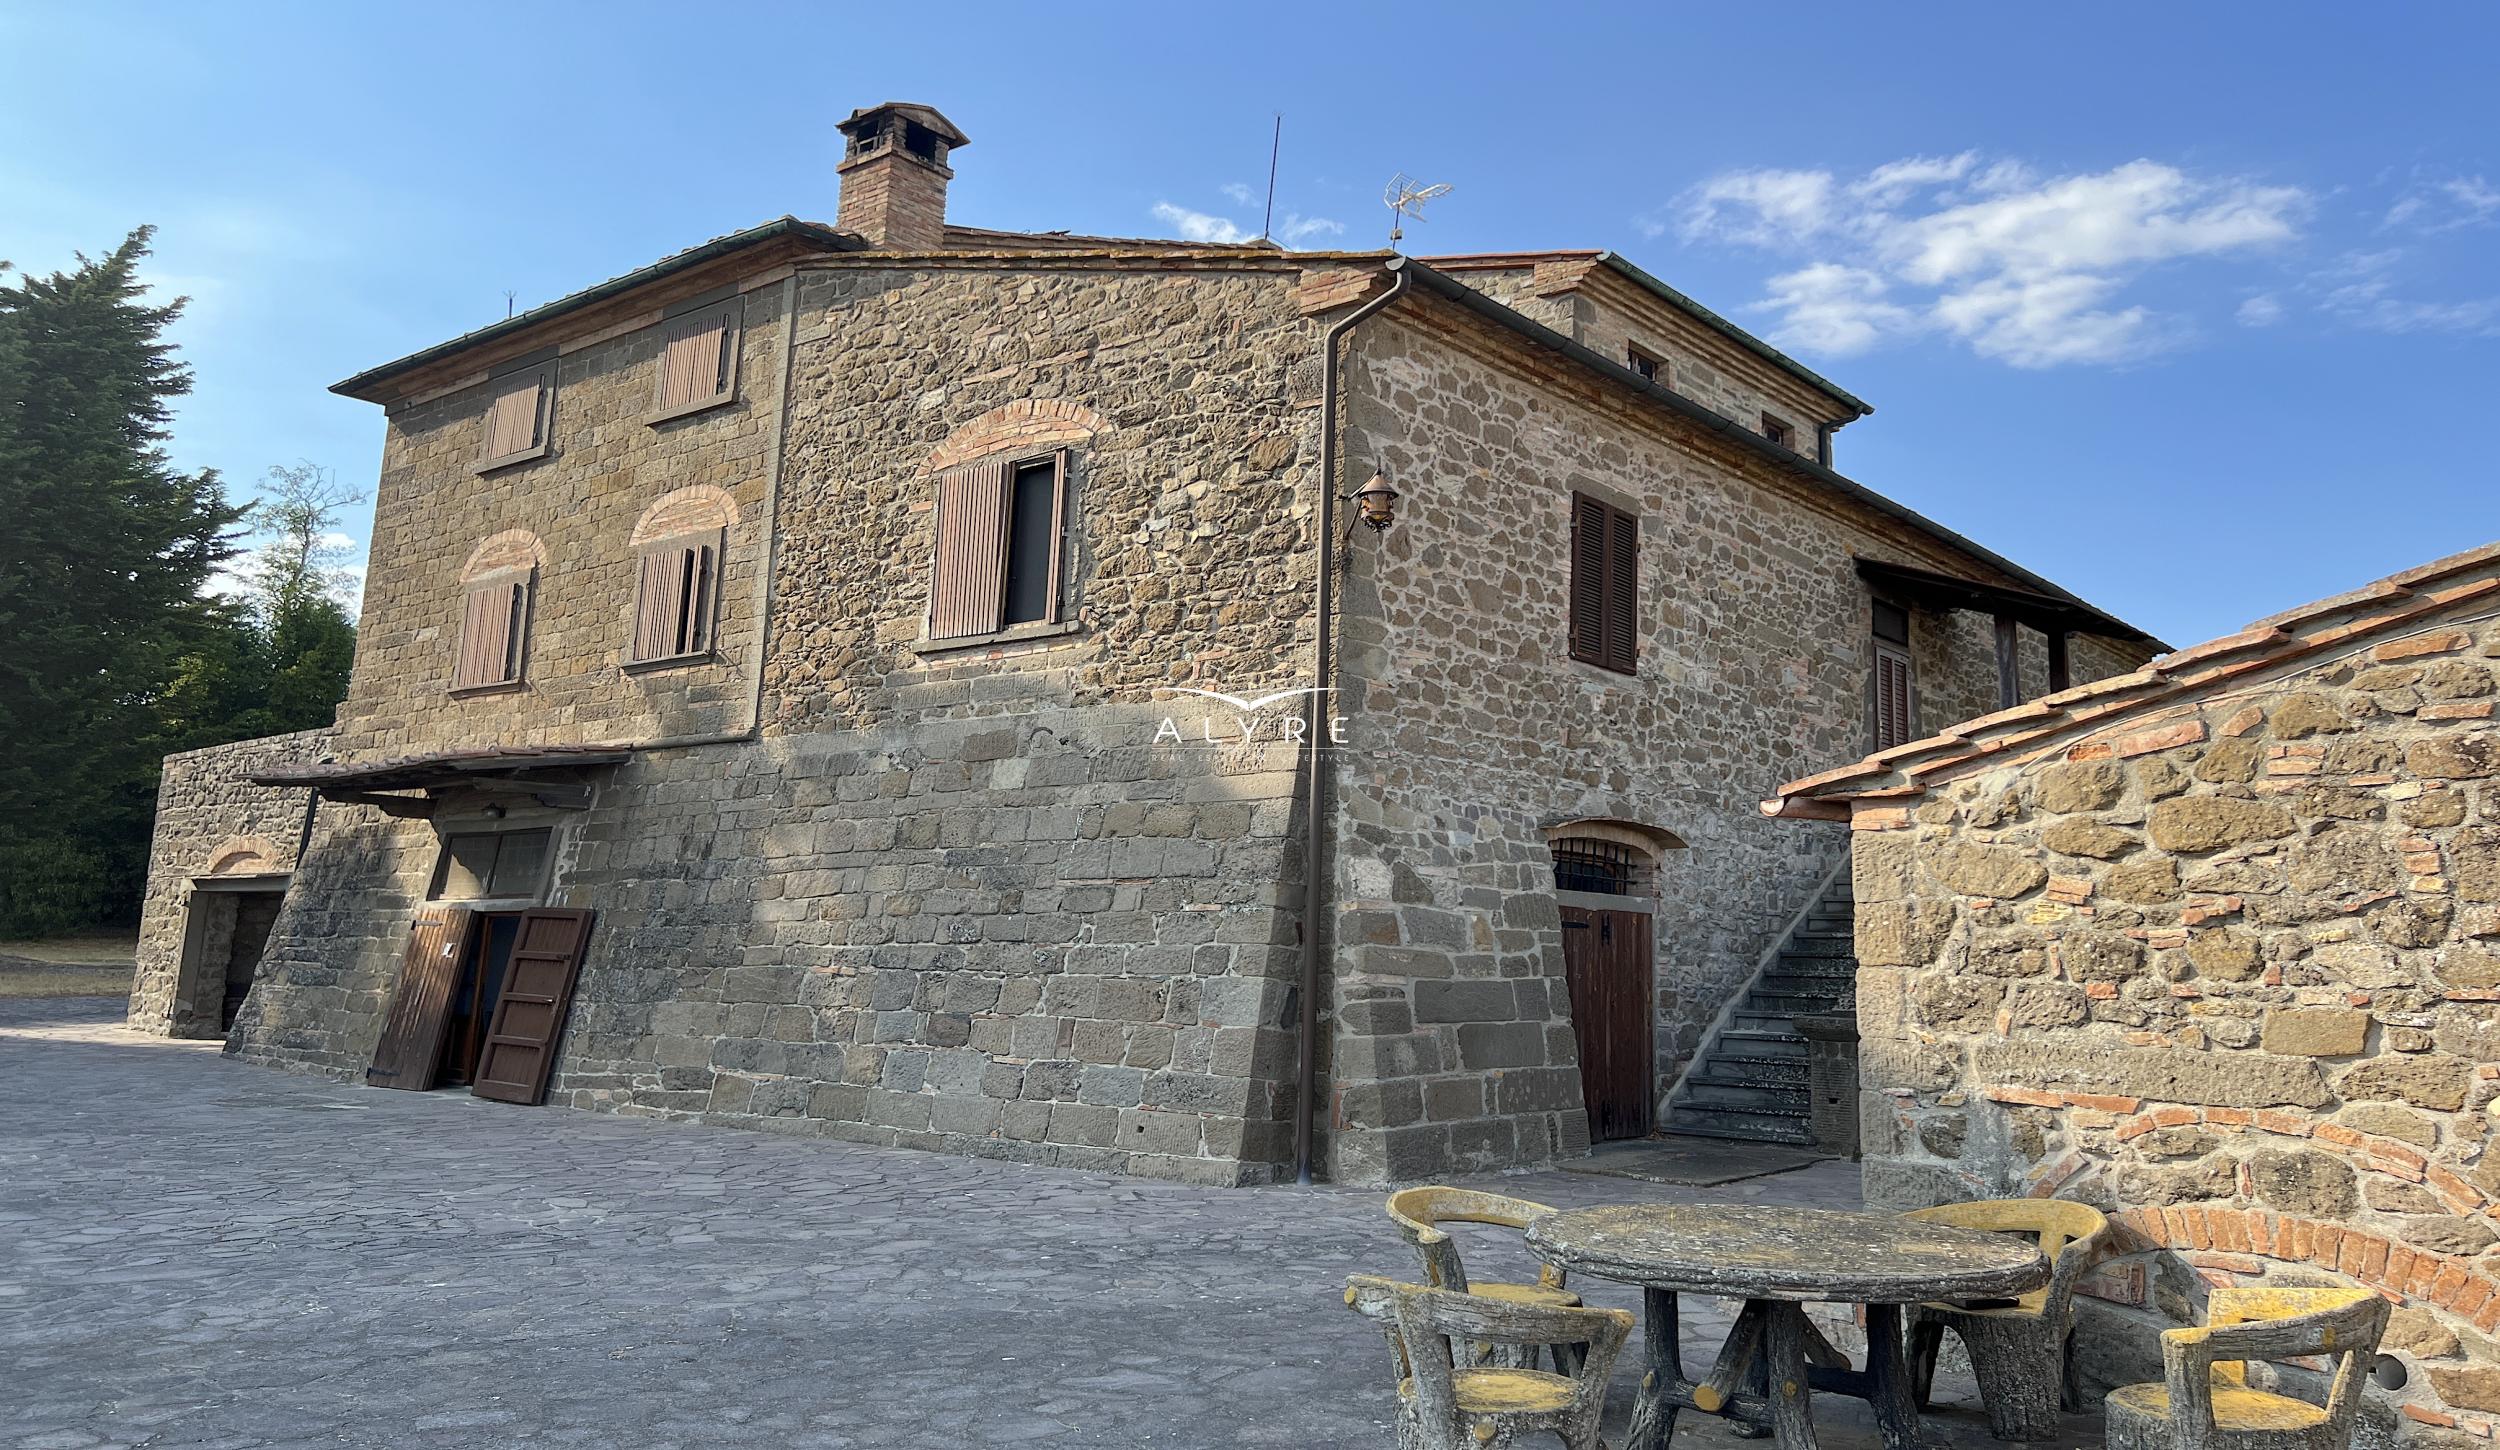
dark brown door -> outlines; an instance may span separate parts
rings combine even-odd
[[[412,925],[409,942],[384,1029],[367,1075],[370,1085],[420,1091],[430,1089],[441,1052],[452,999],[458,984],[472,915],[468,907],[431,906],[420,909]]]
[[[544,1097],[591,926],[592,912],[579,909],[539,908],[523,913],[500,993],[495,1005],[472,1091],[478,1097],[534,1105]]]
[[[1591,1136],[1598,1141],[1644,1137],[1652,1132],[1654,1103],[1653,1017],[1650,919],[1646,914],[1562,906],[1561,910],[1567,982]]]
[[[482,912],[472,930],[459,981],[452,998],[440,1067],[435,1078],[436,1086],[466,1088],[473,1084],[494,1008],[519,932],[522,912]]]

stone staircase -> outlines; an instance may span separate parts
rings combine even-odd
[[[1663,1132],[1792,1144],[1812,1144],[1807,1040],[1792,1027],[1793,1016],[1854,1011],[1853,896],[1845,871],[1800,919],[1713,1034],[1671,1097]]]

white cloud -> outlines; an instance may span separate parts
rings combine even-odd
[[[1224,184],[1220,189],[1223,194],[1237,205],[1248,206],[1257,200],[1257,195],[1248,184],[1236,182]]]
[[[1195,211],[1167,202],[1158,201],[1152,208],[1152,214],[1159,220],[1176,229],[1183,238],[1190,241],[1214,243],[1236,243],[1251,240],[1253,235],[1227,218]]]
[[[1304,217],[1297,214],[1289,214],[1285,224],[1278,233],[1286,243],[1297,243],[1319,236],[1340,236],[1346,229],[1341,222],[1323,217]]]
[[[1692,189],[1676,203],[1676,225],[1687,240],[1725,243],[1798,257],[1806,264],[1771,276],[1755,309],[1775,315],[1774,339],[1817,352],[1848,353],[1920,331],[1940,330],[1979,353],[2021,367],[2124,363],[2175,345],[2190,329],[2122,295],[2142,273],[2160,264],[2242,254],[2293,240],[2310,212],[2310,197],[2299,188],[2193,176],[2167,164],[2142,159],[2096,173],[2043,177],[2021,163],[1966,154],[1898,159],[1846,181],[1827,170],[1759,170],[1722,174]]]
[[[1225,216],[1201,212],[1160,200],[1151,209],[1156,219],[1175,229],[1185,240],[1207,243],[1242,243],[1258,239],[1258,232]],[[1325,217],[1309,217],[1289,212],[1276,229],[1276,236],[1290,246],[1319,237],[1343,235],[1344,223]],[[1222,188],[1228,195],[1245,188],[1229,186]]]
[[[2371,331],[2393,334],[2429,332],[2479,336],[2500,336],[2500,295],[2454,300],[2423,300],[2397,295],[2397,274],[2411,258],[2406,248],[2391,248],[2346,254],[2311,276],[2307,289],[2317,295],[2319,308],[2344,322]]]
[[[2415,179],[2390,207],[2380,223],[2384,229],[2411,231],[2428,235],[2500,223],[2500,191],[2481,175],[2447,177],[2433,181],[2420,179]]]
[[[1869,270],[1822,263],[1768,279],[1769,294],[1760,305],[1781,312],[1784,338],[1800,347],[1837,356],[1860,353],[1893,336],[1917,330],[1922,322],[1915,312],[1883,298],[1888,286],[1881,276]]]
[[[2257,327],[2271,326],[2283,320],[2285,310],[2281,300],[2272,293],[2251,296],[2245,299],[2236,310],[2235,317],[2242,326]]]
[[[1703,183],[1687,195],[1681,229],[1687,240],[1718,239],[1767,248],[1814,238],[1828,228],[1834,217],[1834,177],[1827,171],[1759,170],[1723,174]]]

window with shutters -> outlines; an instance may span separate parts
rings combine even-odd
[[[1905,608],[1879,599],[1873,603],[1873,646],[1874,668],[1871,692],[1873,749],[1882,750],[1919,738],[1913,664],[1909,648],[1909,618]]]
[[[445,838],[428,896],[428,900],[533,899],[540,893],[551,853],[552,829],[532,829],[501,832],[454,833]]]
[[[1634,515],[1601,500],[1577,493],[1572,495],[1568,645],[1571,658],[1624,674],[1636,674],[1638,602],[1638,520]]]
[[[712,655],[722,534],[717,531],[665,539],[645,546],[639,556],[635,610],[627,663],[631,665],[671,664],[706,659]]]
[[[941,472],[937,481],[935,548],[928,625],[931,642],[973,638],[1029,626],[1059,625],[1065,621],[1069,453],[1063,449],[1040,457],[980,462]]]
[[[455,692],[480,692],[518,687],[522,683],[533,574],[527,571],[504,571],[466,584],[457,654],[450,688]]]
[[[548,452],[558,370],[552,357],[505,372],[490,380],[480,459],[475,468],[480,473],[544,456]]]
[[[665,318],[653,410],[645,421],[655,424],[733,402],[736,388],[741,304],[734,296],[687,305]]]

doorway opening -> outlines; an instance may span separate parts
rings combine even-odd
[[[468,1088],[475,1082],[488,1032],[519,935],[523,913],[517,910],[476,913],[461,960],[460,975],[448,1004],[442,1051],[427,1086],[431,1088]]]
[[[1656,1065],[1655,1061],[1651,862],[1644,851],[1619,840],[1591,836],[1556,838],[1551,845],[1562,930],[1564,966],[1590,1134],[1595,1141],[1648,1137],[1655,1129]]]
[[[249,995],[283,903],[288,876],[283,872],[195,878],[185,921],[185,936],[179,965],[174,1027],[177,1036],[220,1038],[230,1033]]]

